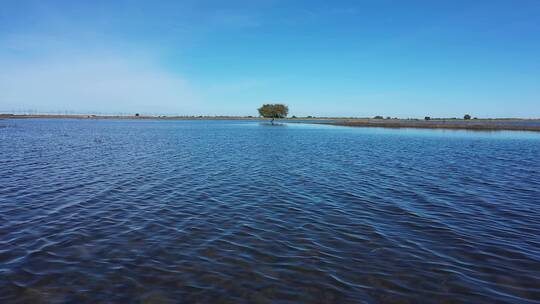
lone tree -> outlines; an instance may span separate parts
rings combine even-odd
[[[274,119],[283,118],[287,117],[288,113],[288,106],[283,104],[265,104],[259,108],[258,109],[259,115],[265,118],[272,118],[271,123],[273,124],[274,123]]]
[[[464,115],[464,117],[465,120],[470,120],[471,118],[472,117],[468,114]]]

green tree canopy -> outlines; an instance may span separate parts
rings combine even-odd
[[[260,116],[267,118],[277,119],[278,118],[285,118],[288,114],[288,106],[283,104],[265,104],[259,108],[258,109]]]

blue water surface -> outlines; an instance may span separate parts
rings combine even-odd
[[[172,121],[142,120],[10,119],[0,121],[0,303],[346,303],[537,303],[540,298],[540,133],[364,128],[301,124],[279,124],[274,126],[259,121]]]

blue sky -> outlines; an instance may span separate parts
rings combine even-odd
[[[351,116],[450,117],[468,113],[480,117],[540,117],[540,0],[480,1],[216,1],[39,1],[9,0],[1,3],[0,20],[0,111],[65,111],[91,113],[131,113],[201,115],[256,115],[256,109],[261,103],[277,102],[289,104],[291,115]]]

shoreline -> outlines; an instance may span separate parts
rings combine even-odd
[[[4,114],[0,114],[0,119],[83,119],[106,120],[112,119],[115,120],[272,120],[269,118],[258,117],[252,116],[156,116],[142,115],[138,116],[132,115],[101,115],[79,114]],[[348,119],[346,118],[314,117],[300,117],[294,118],[288,117],[286,118],[278,119],[278,121],[322,121]]]
[[[388,128],[398,129],[405,128],[428,129],[459,130],[482,131],[527,131],[540,132],[540,120],[530,119],[493,119],[471,120],[432,120],[428,121],[416,120],[391,120],[364,119],[360,120],[346,120],[326,122],[312,122],[318,124],[352,127],[365,127]],[[526,125],[526,123],[533,123],[536,125]]]
[[[408,119],[380,119],[358,118],[328,117],[297,117],[295,118],[289,118],[279,119],[279,121],[331,125],[337,126],[356,127],[403,128],[436,129],[459,130],[486,131],[527,131],[540,132],[540,119],[501,118],[489,119],[473,119],[469,120],[457,119],[434,119],[430,120]],[[101,115],[75,114],[62,115],[64,114],[0,114],[0,119],[74,119],[115,120],[245,120],[249,121],[254,120],[270,120],[262,117],[244,116],[145,116]]]
[[[154,116],[142,115],[138,116],[132,115],[104,115],[82,114],[0,114],[0,119],[91,119],[100,120],[115,119],[138,120],[257,120],[262,119],[257,117],[229,116]]]

